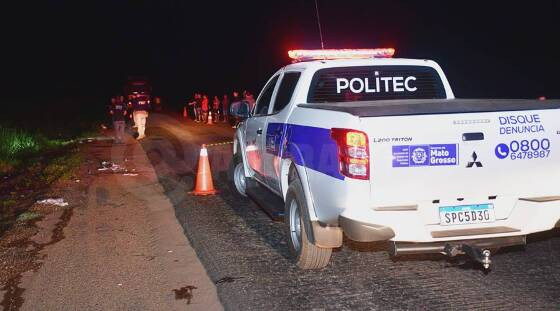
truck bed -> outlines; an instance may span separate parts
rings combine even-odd
[[[414,115],[437,114],[471,113],[509,111],[541,110],[548,109],[556,109],[560,108],[560,100],[541,100],[507,99],[424,99],[420,100],[390,100],[368,101],[345,102],[323,103],[299,104],[297,107],[345,112],[358,117],[372,117],[395,116]]]

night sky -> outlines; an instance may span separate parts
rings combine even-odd
[[[289,62],[287,50],[297,48],[320,48],[314,0],[284,1],[116,1],[64,1],[26,2],[15,7],[3,7],[4,72],[6,97],[17,98],[108,97],[121,91],[126,75],[148,75],[153,82],[155,95],[162,96],[171,105],[178,105],[197,90],[213,94],[245,88],[257,93],[273,72]],[[396,47],[396,57],[433,59],[444,68],[457,97],[534,98],[541,96],[560,98],[560,23],[559,19],[560,1],[532,1],[519,4],[499,1],[318,1],[326,48]]]

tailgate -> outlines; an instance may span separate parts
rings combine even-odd
[[[432,206],[452,206],[464,204],[494,204],[497,219],[507,218],[517,199],[560,195],[560,109],[513,111],[406,116],[364,117],[360,119],[369,138],[371,158],[371,184],[370,203],[374,206],[400,206],[407,205]],[[436,211],[426,220],[430,223],[439,223],[438,215]]]

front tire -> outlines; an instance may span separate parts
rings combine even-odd
[[[289,249],[295,260],[298,267],[302,269],[319,269],[328,265],[332,252],[332,248],[324,248],[318,247],[310,242],[307,236],[306,223],[309,224],[309,220],[305,215],[304,211],[307,207],[301,182],[299,178],[295,178],[288,188],[285,206],[285,214],[284,219]]]
[[[243,197],[247,197],[246,187],[247,187],[246,179],[244,169],[243,162],[241,157],[239,153],[234,155],[230,164],[230,167],[228,171],[229,175],[230,185],[234,193],[238,194]]]

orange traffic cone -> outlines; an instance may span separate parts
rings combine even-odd
[[[212,195],[218,193],[214,188],[212,178],[206,145],[204,143],[201,149],[199,158],[197,175],[196,180],[196,185],[194,191],[190,192],[191,194],[198,195]]]
[[[184,107],[183,112],[183,117],[186,118],[187,118],[187,111],[186,107]]]
[[[212,118],[212,113],[210,110],[207,123],[209,125],[213,125]]]

